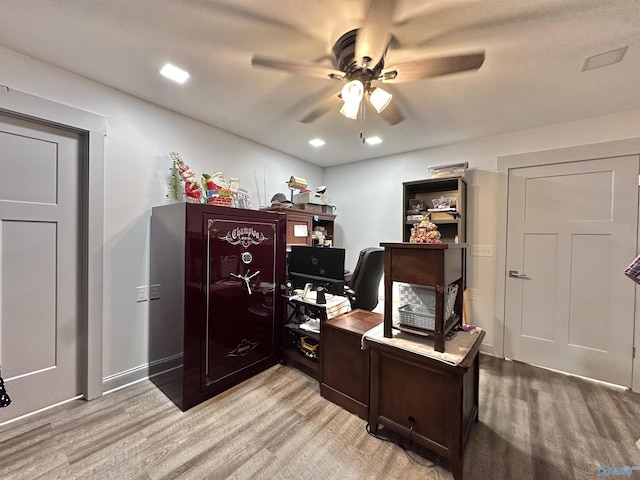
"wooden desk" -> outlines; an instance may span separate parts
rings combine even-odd
[[[323,322],[321,330],[321,375],[320,392],[323,397],[366,420],[368,415],[369,395],[369,351],[361,349],[362,335],[383,321],[383,315],[364,310],[358,309]]]
[[[471,349],[458,367],[386,343],[368,342],[370,353],[370,390],[369,423],[373,433],[382,425],[441,455],[447,461],[456,480],[462,480],[464,447],[472,426],[478,420],[479,364],[478,351],[485,333],[481,331]]]

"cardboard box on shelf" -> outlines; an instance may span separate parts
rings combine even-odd
[[[303,192],[305,193],[300,193],[293,196],[293,203],[300,209],[318,213],[334,213],[335,206],[331,202],[329,198],[322,194],[311,192]]]
[[[430,218],[433,222],[434,221],[455,220],[458,216],[457,212],[453,211],[449,212],[429,212]]]
[[[299,209],[317,213],[323,213],[323,211],[324,205],[320,205],[308,203],[305,203],[301,204],[296,204]]]
[[[318,193],[310,192],[305,192],[303,193],[298,193],[293,196],[293,203],[298,204],[309,204],[324,205],[328,203],[323,195]]]

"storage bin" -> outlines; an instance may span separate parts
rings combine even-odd
[[[398,308],[400,319],[400,325],[417,328],[431,331],[435,330],[435,288],[404,284],[399,286],[399,290],[402,306]],[[453,284],[448,287],[445,293],[444,304],[444,321],[448,320],[452,316],[459,285]]]
[[[415,305],[421,305],[426,307],[435,309],[435,288],[430,286],[419,285],[400,282],[397,282],[399,304],[402,305],[410,304]]]

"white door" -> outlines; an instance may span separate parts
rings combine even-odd
[[[0,115],[0,367],[12,404],[0,410],[0,422],[5,421],[77,396],[81,393],[80,342],[81,335],[79,281],[82,253],[79,200],[82,142],[78,134]]]
[[[509,171],[508,199],[507,270],[513,272],[506,277],[505,324],[505,356],[528,363],[630,387],[632,378],[635,284],[623,275],[624,269],[636,256],[638,217],[638,179],[640,161],[637,156],[621,157],[515,169]]]

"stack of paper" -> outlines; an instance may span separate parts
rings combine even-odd
[[[299,325],[299,328],[308,331],[316,333],[320,333],[320,320],[318,319],[312,319],[308,321]]]
[[[352,309],[348,298],[344,297],[337,297],[343,299],[341,302],[331,306],[329,306],[329,302],[327,300],[327,308],[326,312],[327,316],[327,319],[333,318],[337,316],[348,312]]]
[[[310,291],[304,299],[301,295],[297,299],[306,303],[319,307],[323,306],[326,310],[326,318],[329,319],[350,311],[351,309],[350,303],[347,297],[329,294],[325,294],[326,305],[318,305],[316,302],[316,292]]]

